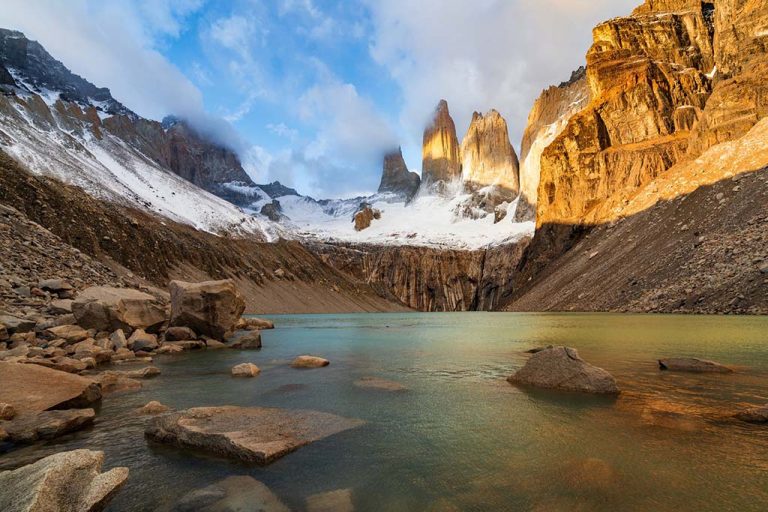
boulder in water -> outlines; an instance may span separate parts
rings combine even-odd
[[[717,362],[695,358],[668,358],[657,361],[661,370],[686,372],[701,373],[732,373],[733,370]]]
[[[248,378],[256,377],[260,373],[260,369],[255,365],[251,363],[242,363],[232,368],[231,373],[233,377]]]
[[[314,356],[307,355],[303,355],[294,359],[291,366],[294,368],[318,368],[327,366],[331,363],[326,359]]]
[[[745,422],[757,424],[764,424],[768,423],[768,404],[761,406],[747,409],[736,414],[735,417],[740,420]]]
[[[10,421],[2,422],[2,427],[6,432],[10,441],[18,443],[31,443],[41,439],[52,439],[73,431],[79,430],[93,423],[95,418],[95,411],[91,409],[69,409],[28,413],[18,416]]]
[[[582,360],[575,349],[566,347],[552,347],[533,354],[523,368],[507,379],[512,383],[544,388],[600,394],[616,394],[620,392],[614,377],[606,371]]]
[[[250,463],[267,464],[307,444],[362,425],[364,421],[346,418],[327,413],[303,410],[286,410],[273,408],[224,406],[195,408],[153,418],[145,433],[150,439],[183,447],[197,449]]]
[[[0,472],[0,509],[4,512],[42,512],[46,511],[77,512],[94,512],[102,510],[126,481],[129,473],[128,468],[120,467],[101,473],[104,457],[104,453],[82,449],[68,452],[57,453],[31,464],[12,471]]]
[[[170,282],[171,302],[171,314],[170,325],[175,326],[185,326],[193,329],[196,333],[209,336],[218,340],[223,340],[232,333],[245,308],[244,300],[238,291],[233,280],[228,280],[197,283],[190,283],[179,281]]]
[[[173,512],[229,512],[236,511],[289,512],[288,508],[276,497],[266,485],[249,476],[232,476],[202,489],[193,491],[184,496],[173,508]]]
[[[87,406],[101,399],[102,394],[99,385],[90,379],[37,365],[14,363],[0,362],[0,402],[12,405],[19,414],[27,412],[38,412],[55,408],[74,408]]]

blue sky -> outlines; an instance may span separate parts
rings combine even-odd
[[[386,149],[402,145],[409,168],[419,172],[421,133],[438,99],[447,98],[461,138],[474,110],[498,109],[508,120],[512,143],[518,148],[530,106],[544,87],[567,79],[571,71],[581,65],[591,41],[591,27],[604,19],[629,13],[638,0],[302,0],[4,0],[0,26],[19,29],[36,39],[67,66],[98,85],[109,87],[117,99],[144,116],[159,119],[170,112],[184,116],[238,151],[247,170],[259,182],[279,180],[315,197],[351,196],[376,190],[381,170],[381,156]]]

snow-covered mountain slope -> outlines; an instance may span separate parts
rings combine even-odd
[[[62,101],[50,93],[46,98],[32,92],[10,96],[0,96],[0,147],[28,167],[32,172],[51,176],[80,187],[96,197],[147,210],[205,231],[217,233],[252,234],[264,240],[274,240],[282,231],[281,227],[266,220],[257,218],[228,202],[205,191],[167,170],[132,146],[105,130],[98,130],[98,136],[94,133],[93,120],[84,121],[78,118],[87,116],[78,105]]]
[[[284,224],[298,237],[304,239],[384,245],[404,245],[462,249],[476,249],[499,244],[515,242],[526,236],[533,235],[534,222],[514,223],[513,219],[516,201],[506,206],[507,215],[496,224],[494,213],[485,213],[482,218],[474,218],[462,215],[465,205],[472,200],[472,194],[462,193],[449,197],[421,193],[407,204],[402,197],[392,194],[378,194],[370,197],[345,200],[316,201],[310,198],[298,196],[286,196],[277,198],[282,208],[282,213],[289,218]],[[356,232],[353,218],[362,202],[381,212],[381,217],[373,221],[369,228]]]

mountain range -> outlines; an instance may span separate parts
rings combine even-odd
[[[768,69],[768,6],[737,0],[648,0],[628,16],[609,20],[595,27],[586,62],[566,81],[545,90],[533,105],[518,156],[509,138],[506,119],[498,112],[475,113],[461,140],[446,101],[440,101],[424,134],[421,174],[410,171],[398,147],[382,156],[382,176],[378,194],[342,200],[315,199],[278,183],[256,185],[233,151],[180,117],[145,120],[102,89],[74,74],[37,43],[12,30],[0,30],[0,149],[8,155],[0,169],[0,199],[72,246],[158,286],[170,277],[237,275],[260,310],[276,312],[408,308],[433,311],[478,310],[547,310],[765,313],[768,309],[768,159],[765,73]],[[89,235],[30,205],[25,186],[46,196],[58,196],[69,217],[92,215]],[[172,238],[180,244],[178,254],[165,247],[161,261],[144,261]],[[157,228],[145,231],[112,217],[116,211]],[[323,296],[323,287],[330,287],[333,301]]]

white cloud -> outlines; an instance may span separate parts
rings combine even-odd
[[[468,126],[473,111],[499,110],[508,120],[513,144],[518,147],[532,103],[544,87],[566,80],[572,71],[584,63],[584,57],[591,42],[591,29],[598,22],[616,15],[626,15],[639,0],[477,0],[470,2],[463,0],[392,0],[386,1],[364,0],[372,12],[374,31],[369,49],[374,59],[389,71],[402,90],[404,103],[400,116],[401,130],[411,149],[410,154],[416,155],[422,129],[440,98],[448,100],[461,139]]]

